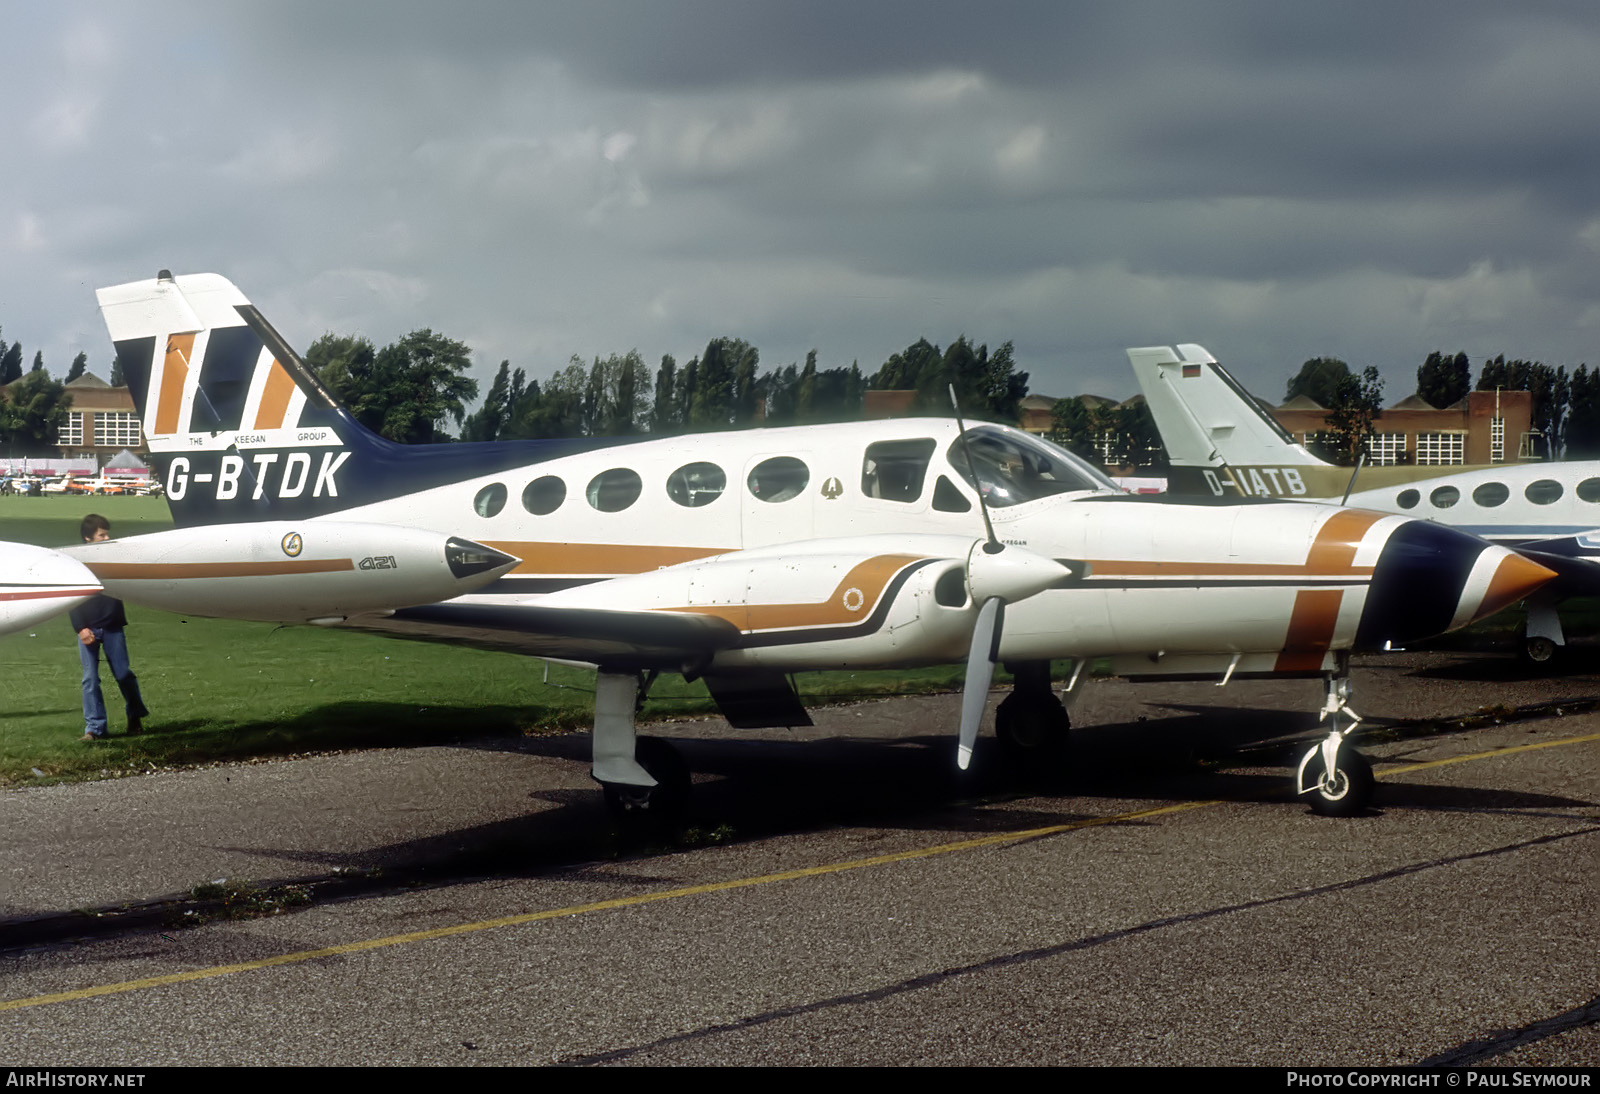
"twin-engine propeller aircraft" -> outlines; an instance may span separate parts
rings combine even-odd
[[[1360,508],[1411,515],[1444,523],[1516,550],[1560,575],[1530,598],[1522,655],[1534,663],[1550,662],[1565,641],[1556,605],[1565,597],[1600,595],[1600,460],[1470,467],[1390,466],[1342,468],[1322,460],[1292,438],[1203,346],[1129,348],[1127,352],[1172,463],[1169,492],[1217,497],[1270,497],[1343,501]]]
[[[18,543],[0,542],[0,634],[21,630],[68,611],[102,591],[99,581],[81,562],[55,551]]]
[[[786,674],[808,669],[905,666],[969,659],[957,754],[964,767],[973,748],[994,661],[1008,662],[1018,682],[996,715],[997,736],[1017,750],[1060,744],[1069,720],[1051,685],[1050,660],[1109,656],[1119,674],[1215,678],[1283,673],[1326,677],[1329,735],[1302,760],[1298,786],[1323,813],[1359,810],[1370,785],[1370,766],[1343,743],[1355,717],[1346,710],[1348,652],[1457,628],[1523,596],[1552,576],[1540,566],[1460,532],[1404,517],[1292,503],[1174,504],[1122,495],[1100,472],[1058,448],[1006,426],[917,419],[673,436],[401,446],[362,429],[232,283],[217,275],[170,276],[100,290],[98,296],[176,519],[170,555],[132,539],[92,545],[79,554],[114,595],[200,614],[349,623],[595,665],[598,670],[592,772],[619,811],[671,808],[688,792],[688,770],[666,744],[634,736],[640,693],[660,671],[703,679],[729,722],[740,727],[810,724]],[[368,563],[404,580],[428,572],[428,561],[380,543],[425,533],[468,540],[480,565],[511,570],[477,593],[454,596],[427,586],[435,602],[383,615],[309,596],[306,574],[267,566],[313,556],[312,543],[360,528]]]

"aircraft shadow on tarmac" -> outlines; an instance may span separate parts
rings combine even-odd
[[[597,789],[531,789],[528,797],[541,804],[526,815],[349,853],[253,847],[242,849],[323,868],[382,869],[394,880],[527,875],[647,847],[690,847],[715,830],[738,840],[839,826],[944,831],[960,837],[1062,824],[1101,815],[1074,809],[1070,796],[1167,801],[1277,802],[1287,809],[1304,810],[1286,795],[1284,771],[1315,724],[1314,716],[1216,707],[1166,718],[1074,728],[1070,750],[1058,771],[1021,771],[1006,762],[993,738],[982,738],[972,770],[956,771],[950,734],[787,740],[778,730],[770,738],[676,736],[670,724],[655,728],[681,751],[696,779],[687,836],[618,834]],[[1475,787],[1445,787],[1384,781],[1378,787],[1376,816],[1383,808],[1537,810],[1589,804],[1560,797]],[[586,733],[475,741],[459,747],[522,752],[586,766],[590,750]]]

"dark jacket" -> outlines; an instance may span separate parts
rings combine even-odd
[[[128,626],[122,600],[100,593],[81,604],[70,612],[69,618],[74,632],[87,628],[94,630],[120,630]]]

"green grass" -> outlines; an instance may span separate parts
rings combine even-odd
[[[114,776],[163,767],[331,750],[447,743],[483,737],[557,732],[590,725],[594,672],[563,666],[546,664],[525,656],[389,638],[346,630],[184,617],[128,605],[130,659],[151,713],[144,736],[124,737],[120,694],[104,666],[101,674],[114,734],[107,742],[81,742],[80,666],[71,629],[64,616],[0,639],[0,785]],[[24,498],[0,497],[0,538],[56,547],[78,541],[77,526],[85,511],[101,512],[119,537],[171,527],[165,501],[151,498]],[[807,673],[796,680],[808,702],[958,687],[962,669],[953,666],[914,671]],[[653,687],[642,717],[656,719],[715,710],[703,686],[665,675]]]

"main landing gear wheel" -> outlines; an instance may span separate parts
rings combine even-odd
[[[1042,759],[1048,762],[1058,762],[1065,758],[1069,742],[1070,718],[1062,704],[1048,691],[1041,697],[1013,691],[996,709],[995,720],[996,737],[1004,753],[1012,760],[1032,763]]]
[[[670,824],[681,819],[687,812],[691,783],[690,770],[677,749],[666,741],[656,737],[642,736],[635,743],[635,757],[638,763],[657,783],[653,788],[616,783],[602,783],[606,804],[615,817],[628,823],[648,821]]]
[[[1313,811],[1322,816],[1349,817],[1364,811],[1370,802],[1374,785],[1374,774],[1370,763],[1361,753],[1349,748],[1340,748],[1332,777],[1328,778],[1321,742],[1302,759],[1304,783],[1311,784],[1305,795]]]
[[[1523,661],[1534,666],[1547,667],[1557,658],[1561,648],[1550,638],[1543,636],[1525,636],[1519,653]]]

